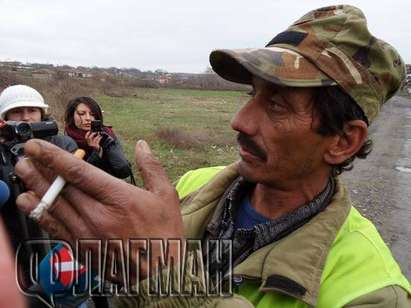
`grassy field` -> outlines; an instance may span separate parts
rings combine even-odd
[[[230,120],[237,109],[248,99],[244,93],[233,91],[215,91],[168,89],[136,89],[134,95],[127,97],[115,97],[101,96],[96,98],[104,110],[104,123],[112,125],[115,132],[120,137],[128,159],[134,164],[134,146],[137,140],[142,139],[146,140],[167,171],[171,181],[175,181],[188,170],[208,166],[225,165],[237,159],[237,151],[235,139],[236,135],[230,127]]]

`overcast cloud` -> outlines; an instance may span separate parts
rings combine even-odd
[[[150,0],[146,1],[130,0],[72,0],[68,1],[42,0],[25,1],[17,0],[0,0],[0,60],[18,60],[24,62],[31,62],[108,67],[133,67],[143,70],[163,69],[172,72],[202,72],[208,67],[208,56],[211,50],[217,48],[239,48],[264,46],[269,40],[311,9],[339,3],[334,1],[303,0],[257,0],[253,1],[233,0],[226,1],[220,0],[196,1],[183,0],[171,1]],[[364,0],[352,1],[346,0],[342,3],[355,5],[363,10],[368,19],[369,27],[372,33],[395,46],[407,63],[411,63],[411,0],[394,0],[390,1]]]

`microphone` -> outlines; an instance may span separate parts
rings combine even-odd
[[[4,181],[0,180],[0,208],[7,202],[10,196],[10,190],[8,185]]]
[[[86,300],[87,300],[90,295],[88,291],[93,289],[98,286],[99,282],[96,275],[89,273],[85,266],[82,265],[77,262],[74,257],[71,249],[66,245],[60,243],[53,248],[43,259],[40,263],[39,268],[39,284],[43,292],[42,293],[48,297],[52,303],[67,305],[76,307]]]

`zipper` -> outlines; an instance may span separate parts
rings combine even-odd
[[[232,281],[233,289],[234,293],[238,293],[239,289],[239,288],[243,283],[247,281],[254,282],[261,282],[261,279],[256,277],[247,276],[238,274],[233,274],[232,277]]]

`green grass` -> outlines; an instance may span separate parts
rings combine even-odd
[[[142,139],[147,141],[155,154],[166,169],[171,181],[175,181],[188,170],[206,166],[225,165],[237,159],[237,152],[235,140],[236,133],[230,128],[230,121],[235,112],[246,100],[245,93],[233,91],[186,90],[176,89],[139,89],[134,90],[134,95],[130,97],[115,97],[101,96],[96,98],[104,111],[104,123],[112,125],[116,134],[120,136],[128,159],[134,164],[134,147],[137,140]],[[158,138],[156,132],[166,129],[177,129],[194,138],[198,137],[199,143],[192,147],[186,148],[178,147],[171,142]]]

